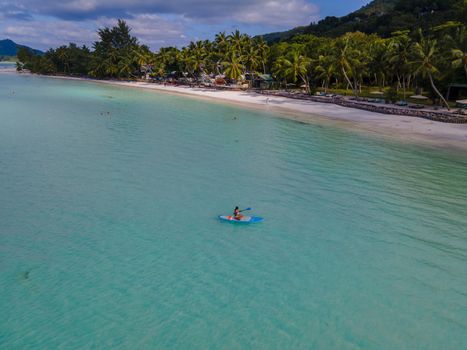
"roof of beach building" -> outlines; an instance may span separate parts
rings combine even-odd
[[[270,75],[272,74],[259,74],[258,77],[259,79],[267,81],[271,81],[274,80],[272,76]]]

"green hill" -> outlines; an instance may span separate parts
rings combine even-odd
[[[312,34],[320,36],[326,36],[335,37],[350,32],[360,31],[366,33],[376,33],[384,37],[390,36],[394,32],[400,30],[412,30],[416,28],[428,29],[449,21],[458,21],[467,23],[467,0],[374,0],[367,5],[356,11],[342,17],[327,17],[317,23],[313,23],[308,26],[296,28],[285,32],[273,33],[262,36],[267,42],[272,43],[289,39],[295,35],[300,34]]]
[[[3,57],[12,56],[16,56],[17,53],[19,49],[23,47],[27,49],[31,52],[37,55],[40,55],[44,53],[40,50],[36,50],[26,46],[17,44],[13,41],[9,39],[4,39],[6,40],[0,40],[0,56],[5,56]]]

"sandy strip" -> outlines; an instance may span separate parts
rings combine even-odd
[[[382,114],[339,106],[331,104],[285,98],[276,96],[267,96],[248,91],[231,91],[163,85],[141,82],[108,81],[65,77],[53,77],[58,78],[89,81],[104,84],[146,89],[186,95],[216,101],[232,103],[246,107],[254,108],[271,113],[273,115],[308,123],[320,123],[338,125],[371,134],[378,137],[396,138],[405,142],[423,143],[429,145],[467,150],[467,124],[449,124],[413,117]]]
[[[0,68],[0,73],[17,73],[16,68]]]

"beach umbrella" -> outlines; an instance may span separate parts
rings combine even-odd
[[[423,100],[427,100],[428,98],[426,96],[420,95],[414,95],[409,97],[412,99]]]

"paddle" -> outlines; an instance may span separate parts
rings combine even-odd
[[[240,212],[249,211],[253,209],[249,207],[249,208],[244,209],[239,211]]]

